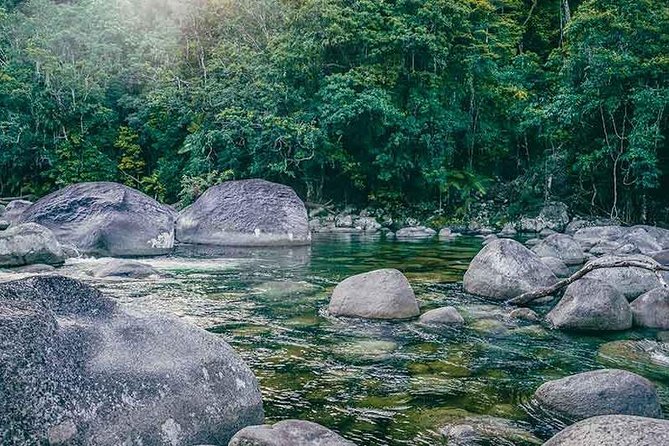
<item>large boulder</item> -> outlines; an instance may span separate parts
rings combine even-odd
[[[582,228],[576,231],[573,236],[576,241],[585,249],[588,250],[602,241],[606,241],[613,242],[623,237],[623,236],[627,231],[627,229],[620,226],[594,226]]]
[[[299,420],[285,420],[272,425],[249,426],[238,432],[230,441],[229,446],[356,446],[353,442],[347,440],[336,433],[316,423]]]
[[[554,257],[560,259],[567,265],[578,265],[584,263],[584,254],[581,247],[571,236],[563,234],[554,234],[549,236],[538,244],[533,247],[532,251],[536,253],[539,257]]]
[[[549,412],[553,416],[557,415],[570,423],[594,416],[619,414],[661,418],[662,412],[658,396],[655,387],[649,380],[631,372],[613,369],[605,369],[581,373],[545,383],[538,388],[534,395],[534,400],[543,409]]]
[[[546,442],[543,446],[660,446],[669,445],[669,421],[650,418],[626,415],[605,415],[586,419],[566,428]]]
[[[18,222],[21,216],[33,203],[29,201],[19,199],[21,200],[14,200],[8,203],[3,214],[2,215],[2,219],[8,221],[10,224]]]
[[[338,284],[333,291],[329,305],[329,311],[331,315],[358,317],[374,319],[404,319],[419,316],[419,307],[414,292],[405,276],[399,271],[395,269],[381,269],[349,277]]]
[[[634,325],[641,327],[656,328],[669,330],[669,289],[665,287],[660,287],[643,294],[636,299],[631,303],[631,307],[633,315]]]
[[[661,286],[661,283],[654,272],[647,269],[636,267],[614,267],[612,268],[598,268],[586,274],[585,277],[600,280],[614,286],[621,291],[626,298],[631,301],[644,293]],[[631,256],[605,256],[592,260],[590,263],[602,265],[610,264],[617,261],[630,260],[653,264],[654,260],[649,257],[641,255],[635,255]]]
[[[80,253],[102,256],[133,256],[158,255],[167,253],[172,249],[174,242],[174,226],[175,212],[170,208],[159,203],[141,192],[120,184],[108,182],[77,183],[55,192],[39,200],[21,215],[20,221],[38,223],[52,230],[61,243],[74,246]]]
[[[106,446],[129,444],[188,446],[199,443],[225,444],[240,428],[264,422],[261,396],[255,376],[230,346],[219,337],[172,317],[128,311],[92,287],[75,280],[58,276],[40,276],[0,285],[0,437],[12,444],[68,444]]]
[[[561,259],[554,257],[541,257],[541,261],[549,267],[556,277],[561,278],[565,278],[570,276],[571,272],[569,268]]]
[[[183,243],[231,246],[266,246],[305,245],[310,243],[311,238],[305,205],[293,190],[287,186],[257,179],[230,181],[210,188],[192,205],[182,211],[177,219],[176,232],[178,241]]]
[[[464,289],[470,293],[498,300],[506,300],[536,289],[553,285],[558,280],[549,267],[544,264],[538,256],[518,242],[510,239],[498,239],[489,243],[475,256],[463,278]]]
[[[27,223],[14,226],[0,233],[0,267],[11,267],[35,264],[41,264],[58,265],[64,263],[65,256],[62,248],[52,231],[40,225],[33,223]]]
[[[577,330],[624,330],[632,327],[632,312],[629,304],[621,292],[609,283],[600,280],[588,278],[582,278],[568,286],[562,298],[558,303],[546,316],[547,321],[555,328]]]
[[[533,218],[522,218],[519,224],[521,232],[538,233],[545,229],[549,229],[560,232],[564,230],[570,219],[568,213],[568,208],[564,203],[558,202],[547,203],[542,209],[537,217]]]

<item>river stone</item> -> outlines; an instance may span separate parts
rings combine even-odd
[[[3,220],[7,221],[11,224],[17,223],[22,215],[33,203],[29,201],[25,200],[14,200],[9,202],[5,208],[5,211],[2,216]]]
[[[0,231],[3,231],[10,227],[11,224],[12,223],[7,220],[0,218]]]
[[[558,202],[549,203],[544,206],[538,216],[534,218],[522,218],[519,224],[521,232],[530,233],[538,233],[545,229],[561,232],[569,222],[568,208],[564,203]]]
[[[537,313],[531,309],[527,308],[516,308],[510,312],[509,316],[511,319],[526,320],[524,321],[536,322],[540,319]]]
[[[272,425],[249,426],[239,431],[230,441],[229,446],[355,446],[355,444],[347,440],[336,433],[316,423],[299,420],[285,420]]]
[[[532,251],[536,253],[539,257],[554,257],[560,259],[567,265],[581,265],[584,261],[584,253],[580,246],[571,236],[563,234],[554,234],[549,236],[540,243],[533,247]]]
[[[561,329],[584,330],[624,330],[632,327],[632,312],[629,304],[621,292],[615,287],[606,282],[600,280],[588,278],[583,278],[568,286],[562,298],[554,308],[547,314],[546,319],[553,327]]]
[[[73,245],[81,253],[100,256],[130,256],[159,255],[168,253],[173,246],[175,212],[170,208],[159,203],[147,195],[121,184],[108,182],[91,182],[71,185],[42,198],[22,214],[21,221],[38,223],[52,230],[61,243]]]
[[[565,278],[570,276],[571,272],[569,268],[561,259],[554,257],[541,257],[541,261],[549,267],[556,277],[561,278]]]
[[[469,293],[499,300],[506,300],[536,289],[553,285],[557,280],[550,268],[543,263],[538,256],[518,242],[510,239],[498,239],[489,243],[475,256],[463,278],[464,289]]]
[[[542,384],[536,391],[534,395],[535,402],[543,409],[566,420],[570,423],[594,416],[618,414],[623,415],[634,415],[657,418],[663,418],[658,395],[654,386],[648,379],[627,371],[614,369],[603,369],[574,375]]]
[[[586,274],[587,278],[597,279],[612,285],[619,289],[628,300],[633,300],[644,293],[661,286],[661,284],[654,272],[642,268],[632,267],[619,267],[615,268],[602,268],[596,269]],[[653,264],[654,260],[649,257],[641,255],[635,255],[633,256],[604,256],[591,261],[592,263],[603,264],[625,259],[636,260]]]
[[[590,418],[579,422],[563,430],[546,442],[543,446],[664,446],[669,445],[669,421],[650,418],[626,415],[604,415]]]
[[[669,380],[669,343],[644,339],[642,340],[626,340],[614,341],[603,344],[599,349],[597,357],[598,362],[608,367],[622,368],[656,379],[664,381]]]
[[[484,444],[499,445],[510,445],[519,446],[540,445],[541,441],[531,433],[523,429],[507,419],[484,415],[470,415],[460,419],[456,419],[441,427],[439,431],[446,440],[449,446],[476,446]]]
[[[158,276],[161,274],[157,270],[150,266],[140,262],[124,259],[111,259],[100,265],[95,265],[90,274],[97,278],[105,278],[112,277],[137,279],[146,278],[152,276]]]
[[[634,248],[633,252],[646,255],[661,251],[663,250],[663,245],[643,227],[634,227],[629,229],[623,237],[619,241],[623,246],[629,244],[633,246]]]
[[[376,319],[402,319],[411,318],[419,315],[419,307],[414,292],[405,276],[399,271],[395,269],[381,269],[350,277],[339,283],[333,291],[329,305],[329,311],[332,315],[358,317]]]
[[[438,234],[436,231],[430,228],[423,226],[417,226],[413,227],[407,227],[400,229],[396,233],[396,238],[401,239],[420,239],[431,238]]]
[[[455,307],[448,306],[427,311],[419,317],[419,322],[421,325],[432,326],[436,326],[459,325],[464,324],[465,321]]]
[[[588,250],[602,241],[614,242],[621,238],[627,231],[627,229],[620,226],[593,226],[582,228],[575,232],[573,236],[576,241],[581,245],[583,249]]]
[[[130,444],[188,446],[199,443],[226,444],[236,431],[246,426],[263,422],[261,395],[254,374],[223,339],[173,317],[129,311],[85,283],[59,276],[38,276],[27,279],[0,284],[0,383],[0,439],[12,439],[13,444],[66,444],[108,446]]]
[[[183,243],[231,246],[271,246],[308,245],[311,240],[305,205],[291,187],[258,179],[249,180],[229,181],[210,188],[192,205],[182,211],[177,220],[176,229],[177,239]]]
[[[633,315],[634,325],[641,327],[665,329],[669,329],[669,289],[665,287],[661,287],[650,291],[640,296],[631,303],[631,307]]]
[[[58,265],[64,263],[65,257],[62,248],[53,233],[48,229],[40,225],[33,223],[26,223],[13,226],[6,230],[0,233],[0,267],[10,267],[27,265],[39,263],[43,264]]]

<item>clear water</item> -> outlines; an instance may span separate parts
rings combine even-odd
[[[172,275],[168,279],[142,281],[108,280],[98,285],[128,304],[145,310],[173,312],[223,337],[236,348],[258,377],[262,390],[268,423],[291,417],[319,422],[361,445],[442,445],[441,426],[467,418],[472,424],[495,417],[492,426],[501,426],[506,435],[493,435],[489,444],[504,445],[539,444],[560,426],[559,422],[537,412],[529,400],[535,388],[547,380],[604,366],[596,359],[599,346],[612,340],[654,337],[654,333],[633,331],[603,336],[574,335],[551,331],[537,325],[509,320],[509,310],[462,293],[460,282],[470,260],[480,248],[480,239],[463,237],[447,242],[398,242],[372,237],[342,235],[318,237],[310,248],[286,250],[183,252],[168,258],[149,259],[144,261]],[[388,322],[329,317],[325,310],[333,287],[344,277],[382,267],[397,267],[407,275],[424,310],[452,304],[459,309],[467,321],[466,327],[436,331],[420,327],[414,321]],[[665,411],[669,408],[669,373],[652,376],[659,388]],[[606,364],[630,368],[626,362]]]

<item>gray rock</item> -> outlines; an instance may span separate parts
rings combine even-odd
[[[634,415],[657,418],[662,418],[662,412],[658,395],[654,386],[649,380],[631,372],[614,369],[604,369],[590,372],[581,373],[545,383],[538,388],[534,395],[535,402],[543,409],[549,412],[553,416],[557,416],[570,423],[598,415]]]
[[[517,233],[517,231],[512,223],[506,223],[503,228],[498,235],[501,237],[514,237]]]
[[[588,250],[602,241],[614,242],[621,238],[627,231],[627,229],[619,226],[595,226],[591,227],[587,227],[580,229],[574,233],[573,238],[580,244],[584,250]]]
[[[583,278],[568,286],[562,298],[554,308],[547,314],[546,318],[553,327],[561,329],[584,330],[622,330],[629,329],[632,325],[632,312],[629,304],[623,295],[618,289],[606,282],[600,280],[588,278]]]
[[[343,215],[341,214],[335,217],[335,225],[336,227],[345,228],[349,228],[353,227],[353,219],[351,215]]]
[[[483,236],[483,240],[482,245],[485,246],[494,241],[499,239],[498,235],[490,234],[488,235]]]
[[[41,273],[50,273],[56,270],[55,266],[44,264],[31,264],[33,265],[28,265],[21,267],[16,268],[12,271],[22,273],[36,274]]]
[[[446,440],[449,446],[477,446],[485,444],[498,445],[513,445],[517,446],[536,445],[542,444],[540,440],[532,434],[518,426],[513,422],[503,418],[481,415],[469,415],[461,419],[457,419],[450,422],[439,429],[439,431]]]
[[[669,329],[669,289],[665,287],[660,287],[643,294],[633,301],[630,306],[633,314],[634,325],[641,327],[665,329]]]
[[[533,322],[539,321],[540,318],[536,312],[528,308],[517,308],[512,311],[508,316],[512,319],[516,319],[528,321]]]
[[[546,442],[543,446],[664,446],[669,445],[669,421],[626,415],[606,415],[586,419],[566,428]]]
[[[405,276],[399,271],[395,269],[381,269],[349,277],[338,284],[333,291],[329,305],[329,312],[334,315],[379,319],[402,319],[411,318],[419,315],[419,307],[414,292]]]
[[[573,236],[578,230],[595,225],[591,222],[586,220],[580,219],[573,219],[565,228],[564,233]]]
[[[461,236],[460,235],[460,234],[456,232],[454,232],[451,228],[445,227],[440,230],[438,234],[439,239],[445,240],[449,240],[455,237]]]
[[[651,257],[660,264],[665,266],[669,266],[669,250],[662,250],[662,251],[654,253]]]
[[[374,217],[368,216],[363,217],[356,218],[355,222],[356,227],[360,227],[364,232],[375,232],[379,231],[382,227]]]
[[[310,243],[311,235],[308,226],[307,213],[304,204],[293,190],[287,186],[257,179],[230,181],[210,188],[192,205],[182,211],[178,218],[176,226],[177,239],[183,243],[234,246],[270,246],[305,245]]]
[[[7,220],[4,219],[0,219],[0,231],[6,230],[11,224],[11,222]]]
[[[646,269],[634,267],[617,267],[615,268],[598,268],[588,273],[585,277],[600,280],[614,286],[619,289],[628,300],[633,300],[644,293],[661,286],[661,283],[653,272]],[[605,264],[614,261],[626,259],[632,259],[653,264],[652,258],[640,255],[632,256],[605,256],[591,261],[591,263]]]
[[[643,227],[634,227],[629,229],[623,237],[619,241],[623,246],[628,244],[633,246],[634,248],[632,252],[646,255],[661,251],[664,246]]]
[[[570,236],[563,234],[554,234],[549,236],[531,249],[540,257],[554,257],[560,259],[567,265],[581,265],[584,261],[584,254],[580,245]]]
[[[464,289],[469,293],[478,295],[498,300],[506,300],[517,296],[523,293],[554,284],[558,280],[551,270],[541,261],[539,257],[521,244],[511,239],[498,239],[488,244],[475,256],[463,278]]]
[[[557,232],[551,229],[545,228],[539,232],[540,239],[541,238],[546,238],[557,233]]]
[[[81,253],[102,256],[129,256],[158,255],[167,253],[172,249],[174,241],[174,223],[175,213],[172,209],[157,202],[145,194],[121,184],[106,182],[94,182],[74,184],[44,197],[38,201],[21,215],[20,221],[38,223],[52,230],[61,243],[75,246]]]
[[[568,267],[561,259],[554,257],[541,257],[541,261],[549,267],[556,277],[561,278],[565,278],[570,276],[571,272]]]
[[[13,224],[19,222],[21,216],[33,203],[29,201],[25,200],[14,200],[7,204],[5,211],[2,216],[4,221],[5,220]]]
[[[401,229],[396,232],[396,238],[401,239],[417,239],[432,238],[437,234],[435,230],[428,228],[424,226],[417,226],[413,227],[406,227]]]
[[[186,446],[198,443],[226,444],[239,428],[264,422],[261,397],[254,374],[223,339],[172,317],[128,311],[92,287],[75,280],[57,276],[39,276],[28,279],[0,284],[0,405],[0,438],[12,439],[13,444],[67,443],[81,445],[112,446],[123,444]]]
[[[460,325],[465,323],[463,318],[457,310],[457,309],[451,306],[447,306],[427,311],[419,317],[419,322],[421,325],[432,326]]]
[[[7,230],[0,233],[0,267],[9,267],[20,266],[38,263],[56,265],[64,263],[65,256],[61,247],[54,234],[49,229],[34,223],[27,223],[13,226]]]
[[[564,203],[556,202],[546,204],[542,209],[539,215],[535,218],[522,218],[519,224],[521,232],[530,233],[538,233],[545,229],[561,232],[569,222],[569,218],[567,206]]]
[[[525,245],[529,247],[533,247],[540,243],[541,243],[542,240],[538,238],[531,238],[533,239],[528,239],[525,243]]]
[[[230,441],[229,446],[355,446],[355,444],[347,440],[336,433],[316,423],[299,420],[285,420],[272,425],[249,426],[238,432]]]
[[[112,277],[137,279],[146,278],[152,276],[159,276],[162,274],[152,267],[141,262],[124,259],[110,259],[101,265],[97,265],[91,270],[91,275],[97,278],[105,278]]]

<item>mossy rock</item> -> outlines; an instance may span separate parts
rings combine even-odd
[[[408,365],[408,370],[411,375],[443,375],[454,378],[463,377],[467,377],[471,375],[471,372],[467,366],[467,365],[444,360],[434,360],[436,361],[419,362],[415,362]]]
[[[630,371],[635,372],[647,377],[663,380],[669,380],[669,343],[647,340],[635,341],[630,340],[608,342],[600,347],[597,358],[598,362],[608,367],[625,369]]]

